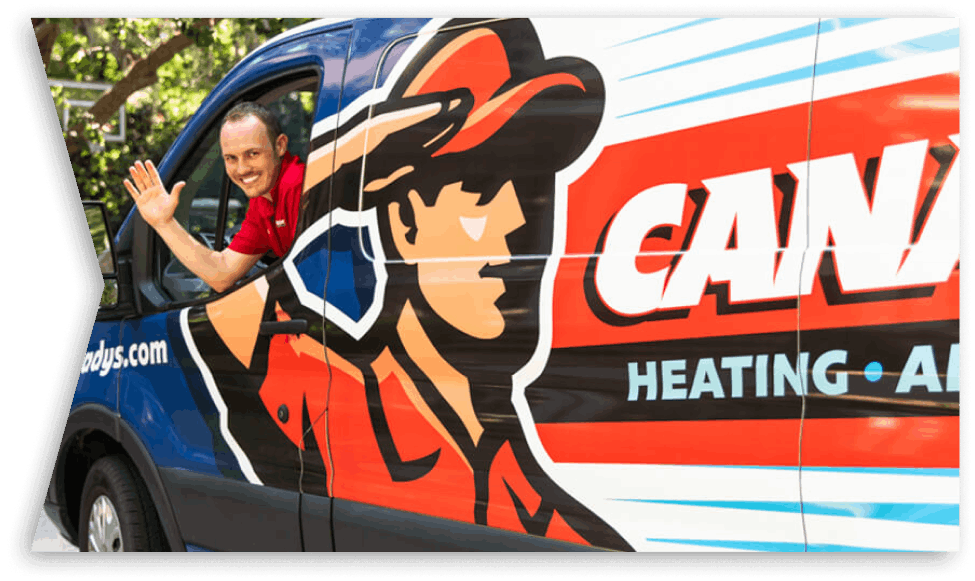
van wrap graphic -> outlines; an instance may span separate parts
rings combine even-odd
[[[808,104],[616,146],[608,150],[569,190],[579,198],[612,176],[618,188],[599,197],[587,197],[586,208],[568,212],[566,252],[556,279],[554,347],[637,341],[652,334],[656,340],[761,331],[794,329],[801,295],[806,324],[818,327],[845,326],[852,316],[879,319],[893,300],[903,304],[903,322],[916,319],[947,320],[958,318],[958,134],[957,109],[905,108],[892,120],[871,113],[906,94],[949,95],[958,91],[958,75],[946,75],[815,102],[813,106],[817,127],[857,126],[856,136],[827,131],[811,140],[813,161],[805,162],[807,143],[790,133],[765,132],[763,128],[795,124],[809,116]],[[734,135],[763,134],[760,147],[739,147]],[[643,172],[632,159],[658,159],[661,168],[652,174]],[[686,143],[700,144],[689,157],[680,145]],[[858,102],[858,112],[850,113],[849,102]],[[560,317],[561,311],[580,315]]]
[[[361,71],[351,69],[342,111],[317,124],[305,182],[307,221],[283,267],[192,314],[183,326],[218,412],[220,432],[250,481],[296,489],[285,465],[299,454],[304,491],[608,548],[649,550],[950,550],[958,547],[958,234],[959,166],[957,23],[948,20],[699,20],[664,23],[627,22],[586,42],[588,24],[563,21],[433,21],[393,51],[373,89],[363,89]],[[309,320],[307,333],[271,336],[257,332],[261,321]]]
[[[117,370],[123,367],[132,367],[168,364],[168,346],[165,340],[135,343],[127,346],[123,345],[105,348],[105,340],[101,340],[97,350],[87,352],[82,366],[81,373],[96,373],[103,377],[113,369]]]

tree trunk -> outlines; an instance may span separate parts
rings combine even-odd
[[[52,50],[56,39],[59,33],[59,26],[45,19],[31,19],[34,26],[35,35],[42,58],[43,64],[46,70],[49,63]]]
[[[123,78],[97,100],[94,105],[69,128],[65,137],[68,154],[73,157],[85,147],[84,130],[86,124],[99,126],[107,122],[132,94],[156,82],[158,68],[170,60],[181,51],[195,43],[187,34],[179,33],[174,36],[153,50],[146,57],[135,62]],[[212,27],[221,19],[200,19],[192,25],[196,28]]]

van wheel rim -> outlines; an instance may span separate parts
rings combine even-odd
[[[124,550],[118,514],[111,500],[105,495],[101,495],[94,502],[88,519],[88,550],[95,552],[120,552]]]

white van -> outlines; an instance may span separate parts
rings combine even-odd
[[[251,99],[303,120],[288,140],[305,165],[301,216],[292,249],[221,294],[173,267],[168,249],[133,211],[113,238],[115,260],[102,265],[112,292],[97,317],[50,488],[47,512],[82,550],[471,550],[806,551],[957,550],[959,539],[959,27],[951,19],[369,19],[308,25],[271,41],[243,60],[214,90],[158,166],[167,186],[187,180],[177,217],[213,228],[201,234],[218,249],[227,244],[241,202],[215,158],[220,118],[236,102]],[[121,527],[92,535],[107,514]]]

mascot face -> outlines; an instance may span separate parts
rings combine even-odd
[[[397,251],[408,264],[416,264],[419,289],[434,312],[452,326],[468,335],[481,339],[497,338],[504,331],[505,321],[497,302],[506,290],[504,280],[492,274],[489,268],[509,263],[512,255],[505,237],[526,224],[513,182],[507,181],[487,204],[480,205],[484,193],[464,191],[462,181],[444,185],[433,205],[428,207],[415,190],[407,194],[414,215],[416,231],[413,243],[406,237],[407,227],[399,219],[399,202],[389,206],[391,228]],[[450,250],[451,260],[435,260],[443,255],[445,248]]]

